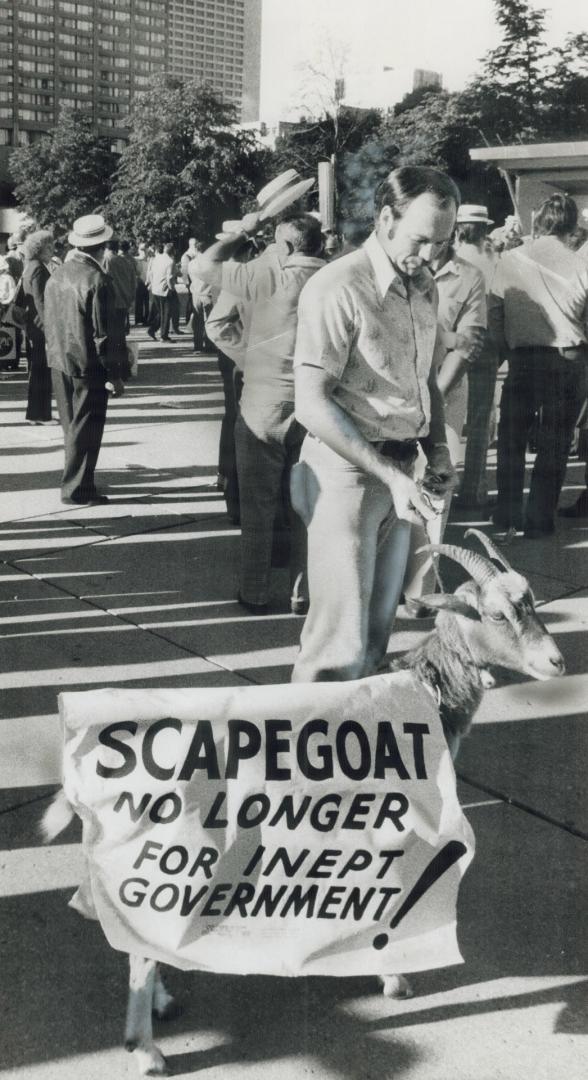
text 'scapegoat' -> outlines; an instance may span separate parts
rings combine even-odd
[[[419,603],[438,611],[435,627],[419,645],[391,663],[391,670],[410,670],[416,680],[425,685],[438,702],[441,719],[452,757],[456,757],[461,739],[468,731],[487,684],[483,674],[494,665],[541,680],[561,676],[566,672],[563,657],[535,610],[534,598],[526,579],[509,565],[502,553],[484,533],[471,528],[466,535],[475,536],[485,548],[488,558],[455,545],[443,544],[430,546],[429,550],[452,559],[465,569],[470,577],[452,594],[441,593],[419,598]],[[156,961],[130,955],[130,982],[125,1034],[125,1048],[136,1051],[141,1075],[164,1075],[167,1071],[165,1059],[153,1040],[152,1014],[161,1019],[169,1018],[177,1013],[173,999],[165,988]],[[72,819],[73,812],[61,790],[43,817],[43,832],[47,842],[58,835]],[[383,977],[384,993],[388,996],[409,996],[411,987],[402,975]]]

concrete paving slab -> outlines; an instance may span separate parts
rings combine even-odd
[[[194,358],[188,345],[152,345],[133,331],[142,346],[140,377],[111,408],[98,474],[115,498],[107,508],[61,513],[55,502],[61,452],[61,430],[22,427],[27,381],[0,382],[0,447],[10,450],[0,465],[15,487],[4,522],[19,565],[0,566],[0,627],[4,634],[0,743],[7,766],[0,778],[0,857],[4,894],[0,899],[0,961],[9,995],[0,1038],[3,1076],[21,1080],[90,1080],[137,1075],[136,1062],[121,1049],[127,963],[108,948],[97,925],[83,921],[65,905],[79,871],[79,828],[74,826],[49,849],[39,849],[37,823],[58,780],[57,691],[104,686],[189,686],[286,681],[296,652],[301,621],[286,614],[284,572],[275,576],[275,603],[264,620],[245,616],[235,603],[238,531],[228,527],[219,496],[208,486],[216,472],[220,379],[213,358]],[[203,1071],[214,1080],[321,1078],[325,1080],[547,1080],[584,1077],[579,1039],[586,1031],[585,933],[582,926],[585,843],[570,831],[584,824],[575,793],[581,789],[587,761],[582,741],[588,675],[583,653],[588,602],[582,527],[561,519],[558,536],[537,543],[517,540],[509,551],[514,565],[528,575],[568,664],[569,678],[547,684],[514,681],[488,693],[457,767],[472,783],[459,782],[460,797],[476,833],[478,849],[461,891],[459,931],[466,965],[414,977],[417,998],[396,1004],[381,997],[372,980],[311,980],[241,979],[170,971],[170,982],[183,1000],[185,1014],[162,1031],[162,1045],[178,1077]],[[390,650],[410,648],[431,626],[400,621]],[[581,467],[571,463],[564,502],[582,484]],[[474,520],[455,516],[447,539],[458,539]],[[66,546],[56,549],[42,546],[60,531]],[[569,547],[563,557],[558,544],[564,534]],[[460,575],[448,565],[448,578],[453,585]]]
[[[549,577],[569,582],[576,588],[588,585],[588,521],[584,519],[571,520],[559,518],[556,535],[537,540],[528,540],[522,535],[515,537],[506,549],[508,558],[514,566],[524,566],[526,572],[538,572]],[[496,537],[496,529],[491,529],[490,534]]]
[[[461,775],[473,784],[516,801],[551,819],[588,836],[588,817],[583,786],[578,784],[578,768],[584,773],[587,764],[586,745],[588,675],[552,681],[548,684],[526,683],[492,690],[486,694],[476,718],[472,732],[462,745],[458,766]]]
[[[582,1077],[581,1036],[586,1033],[587,980],[583,976],[583,922],[581,841],[505,805],[470,810],[478,851],[461,889],[459,931],[465,965],[413,975],[414,999],[395,1003],[381,997],[374,979],[280,979],[224,976],[168,971],[168,983],[185,1011],[169,1025],[156,1025],[157,1037],[176,1077],[203,1071],[214,1080],[250,1076],[267,1080],[318,1076],[340,1080],[393,1080],[400,1075],[408,1080],[513,1080],[553,1080],[553,1076]],[[108,948],[99,928],[65,907],[71,889],[38,891],[0,898],[4,973],[10,990],[1,1039],[5,1075],[43,1080],[102,1077],[107,1068],[116,1076],[135,1076],[136,1063],[121,1049],[126,979],[125,959]],[[72,871],[78,852],[74,846],[54,857],[61,876]],[[55,993],[55,969],[59,970],[59,993]]]

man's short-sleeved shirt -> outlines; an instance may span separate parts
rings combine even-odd
[[[413,277],[400,277],[373,233],[361,248],[329,264],[306,285],[300,298],[295,367],[305,364],[321,368],[336,379],[333,397],[368,441],[388,439],[405,440],[427,435],[430,418],[429,375],[433,356],[437,325],[437,300],[434,280],[427,270]]]
[[[503,330],[509,348],[540,346],[563,348],[583,345],[588,342],[588,267],[583,259],[555,236],[543,236],[504,253],[498,263],[490,294],[490,321],[499,339]]]
[[[293,364],[297,325],[298,300],[302,289],[309,280],[324,264],[324,259],[296,252],[280,263],[275,245],[271,245],[260,257],[246,263],[229,260],[201,273],[204,280],[222,285],[222,291],[231,294],[248,309],[250,313],[244,369],[244,384],[240,408],[243,413],[263,401],[294,401],[294,385]]]
[[[438,292],[438,320],[440,328],[451,333],[460,333],[475,328],[487,329],[487,315],[486,286],[482,272],[469,262],[454,255],[434,274]],[[445,411],[446,423],[460,434],[464,423],[467,410],[467,382],[465,369],[462,378],[445,394]]]

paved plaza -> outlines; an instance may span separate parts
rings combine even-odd
[[[2,1003],[0,1077],[12,1080],[116,1080],[137,1075],[136,1061],[122,1049],[127,975],[126,957],[109,949],[98,924],[86,922],[66,905],[80,874],[79,828],[74,824],[48,848],[41,845],[38,823],[60,779],[57,693],[103,687],[200,687],[288,681],[303,621],[289,614],[287,571],[275,571],[275,597],[266,616],[252,619],[235,601],[239,531],[229,523],[214,479],[223,389],[213,356],[194,356],[188,334],[170,346],[151,342],[143,332],[132,330],[140,345],[140,373],[121,399],[111,401],[96,481],[112,498],[107,506],[66,509],[58,497],[63,443],[60,427],[25,425],[25,372],[0,376],[0,956]],[[180,1017],[155,1031],[174,1076],[198,1075],[207,1080],[553,1080],[578,1080],[586,1075],[587,1004],[585,891],[588,820],[586,807],[588,663],[588,519],[560,519],[556,536],[533,542],[517,537],[507,551],[514,566],[528,576],[545,619],[567,661],[566,679],[544,683],[505,678],[487,694],[458,763],[460,797],[476,835],[477,854],[461,889],[458,927],[464,965],[414,976],[415,997],[402,1003],[386,1000],[373,979],[280,979],[169,972],[169,983],[184,1007]],[[399,621],[389,649],[400,652],[413,644],[432,624]],[[570,460],[563,502],[573,502],[583,484],[583,463]],[[454,514],[447,538],[459,542],[467,525],[488,523]]]

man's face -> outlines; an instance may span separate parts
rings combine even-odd
[[[443,209],[431,194],[423,194],[416,197],[409,205],[401,219],[394,219],[390,207],[384,205],[375,228],[379,242],[398,271],[408,276],[413,275],[440,256],[444,247],[450,240],[455,227],[457,207],[453,204]]]

